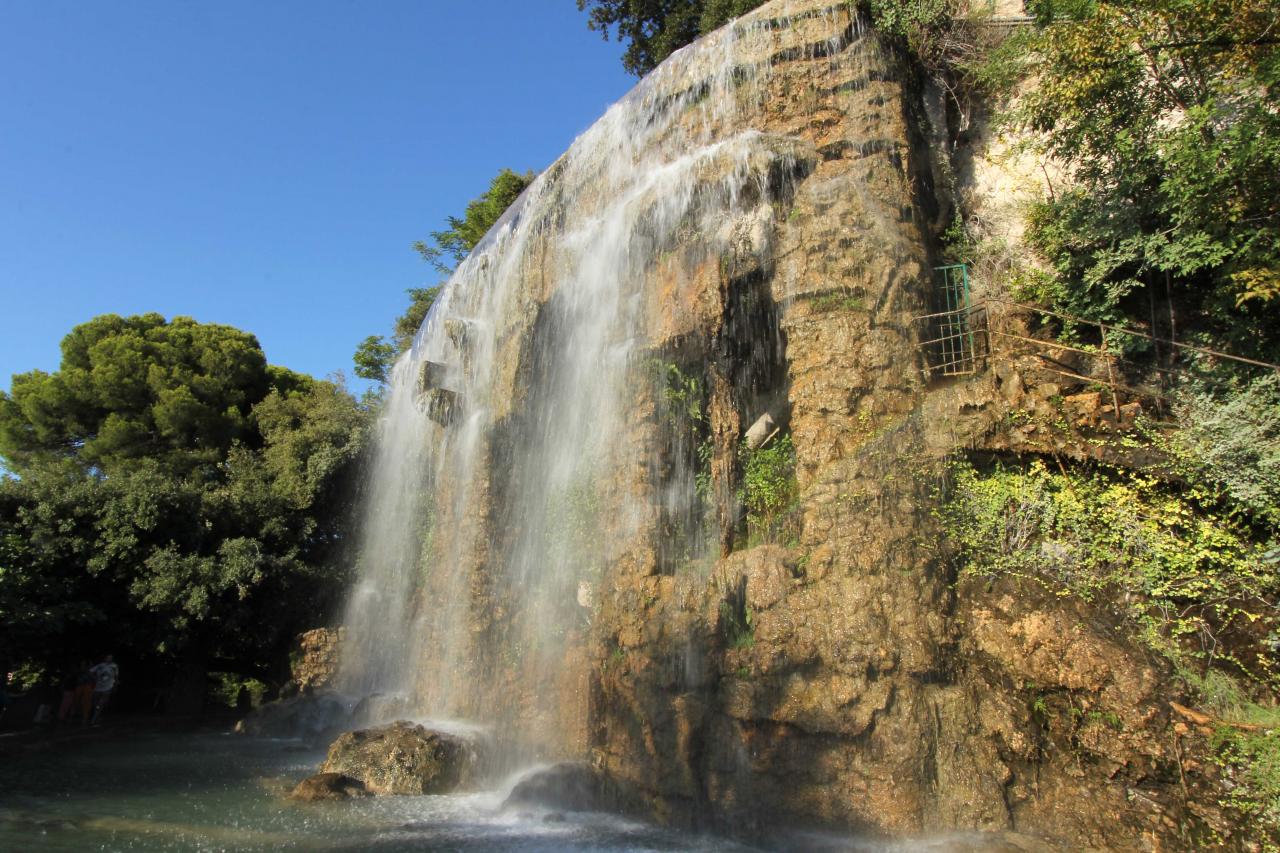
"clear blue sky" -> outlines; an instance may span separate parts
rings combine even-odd
[[[351,379],[350,354],[366,335],[385,332],[406,304],[405,288],[434,284],[437,278],[409,247],[482,192],[500,167],[541,170],[634,83],[619,65],[620,46],[589,31],[573,0],[512,0],[484,3],[396,0],[77,0],[0,0],[0,388],[7,389],[12,373],[58,368],[58,342],[73,326],[98,314],[154,311],[236,326],[256,334],[271,362],[320,376],[342,369]]]

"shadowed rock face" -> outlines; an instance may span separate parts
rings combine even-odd
[[[336,772],[321,772],[302,780],[288,795],[290,799],[302,802],[311,802],[341,800],[366,796],[370,793],[364,784],[357,779]]]
[[[1160,704],[1161,675],[1099,617],[1032,590],[955,583],[934,522],[940,460],[960,442],[999,444],[990,427],[1015,400],[1012,382],[981,380],[966,393],[923,386],[915,316],[929,312],[930,256],[920,224],[934,212],[913,74],[843,2],[777,0],[665,63],[543,174],[451,280],[397,376],[384,428],[362,580],[352,597],[343,669],[347,690],[401,692],[423,713],[494,723],[513,766],[537,758],[589,759],[611,803],[674,822],[748,831],[763,825],[819,825],[887,833],[1017,830],[1058,840],[1068,849],[1179,847],[1180,781]],[[766,412],[795,444],[797,496],[790,525],[764,545],[748,534],[740,501],[743,434]],[[433,763],[439,745],[400,728],[383,738],[344,744],[360,767],[406,737],[405,753]],[[1066,723],[1072,708],[1118,724],[1117,736]],[[449,419],[430,418],[432,388],[454,400]],[[422,361],[432,364],[433,388],[420,387]]]
[[[460,737],[429,730],[420,725],[400,721],[387,726],[344,733],[330,747],[320,775],[339,774],[359,780],[368,791],[377,794],[427,794],[448,793],[472,781],[477,758],[473,745]]]
[[[339,696],[321,692],[312,694],[298,695],[264,704],[236,723],[236,733],[256,736],[285,737],[297,737],[309,742],[319,741],[323,743],[353,724],[351,703]]]
[[[558,809],[564,811],[588,811],[601,809],[606,800],[604,779],[589,764],[578,762],[562,762],[549,767],[540,769],[523,778],[515,785],[503,804],[504,809],[531,806]]]

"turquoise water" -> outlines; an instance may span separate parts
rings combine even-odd
[[[924,838],[888,840],[818,832],[799,832],[773,837],[756,848],[720,838],[683,833],[612,814],[559,812],[525,807],[503,810],[502,804],[515,778],[491,791],[437,796],[374,797],[343,802],[293,803],[284,797],[298,781],[316,771],[324,751],[305,747],[298,740],[259,738],[220,733],[141,733],[109,728],[86,732],[36,752],[0,751],[0,851],[284,851],[528,851],[535,853],[558,851],[697,851],[701,853],[746,853],[761,849],[838,853],[1026,853],[1050,848],[1015,834],[956,833]]]
[[[103,737],[89,738],[33,753],[6,756],[0,763],[0,850],[101,851],[244,851],[269,850],[366,851],[456,850],[745,851],[752,849],[724,840],[682,834],[613,815],[501,810],[506,790],[443,796],[382,797],[332,803],[291,803],[283,797],[297,781],[313,772],[324,755],[295,741],[251,738],[227,734],[152,734],[129,736],[107,732]]]

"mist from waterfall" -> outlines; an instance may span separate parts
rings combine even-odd
[[[791,156],[777,139],[750,128],[719,139],[717,129],[763,111],[771,63],[742,57],[769,57],[776,29],[790,24],[776,16],[743,19],[676,53],[612,108],[530,186],[449,279],[408,352],[395,367],[378,434],[355,583],[348,604],[340,688],[351,695],[397,694],[420,716],[458,716],[491,723],[586,714],[582,690],[564,683],[568,657],[584,654],[594,600],[608,591],[608,569],[638,537],[653,536],[654,495],[637,489],[656,445],[626,441],[637,395],[652,391],[655,327],[692,308],[678,303],[680,277],[737,253],[764,256],[772,239],[778,171]],[[690,471],[679,488],[658,497],[671,504],[696,502]]]

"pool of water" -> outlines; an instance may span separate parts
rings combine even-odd
[[[1041,853],[1054,848],[1015,834],[956,833],[925,838],[886,840],[818,832],[794,832],[754,846],[719,838],[676,831],[613,814],[501,808],[515,777],[494,790],[454,795],[375,797],[342,802],[294,803],[284,797],[298,781],[316,771],[325,753],[290,739],[254,738],[218,732],[174,733],[109,727],[103,730],[65,732],[36,751],[0,747],[0,851],[255,851],[278,850],[331,851],[546,851],[704,851],[708,853],[745,853],[756,850],[816,851],[838,853]]]
[[[725,840],[684,834],[610,814],[502,810],[505,789],[456,795],[381,797],[329,803],[292,803],[283,797],[297,781],[315,771],[324,754],[294,741],[252,738],[220,733],[127,735],[105,732],[102,737],[88,738],[33,753],[6,756],[0,763],[0,850],[46,850],[241,851],[290,849],[326,851],[549,851],[572,850],[627,851],[745,851],[754,849]]]

